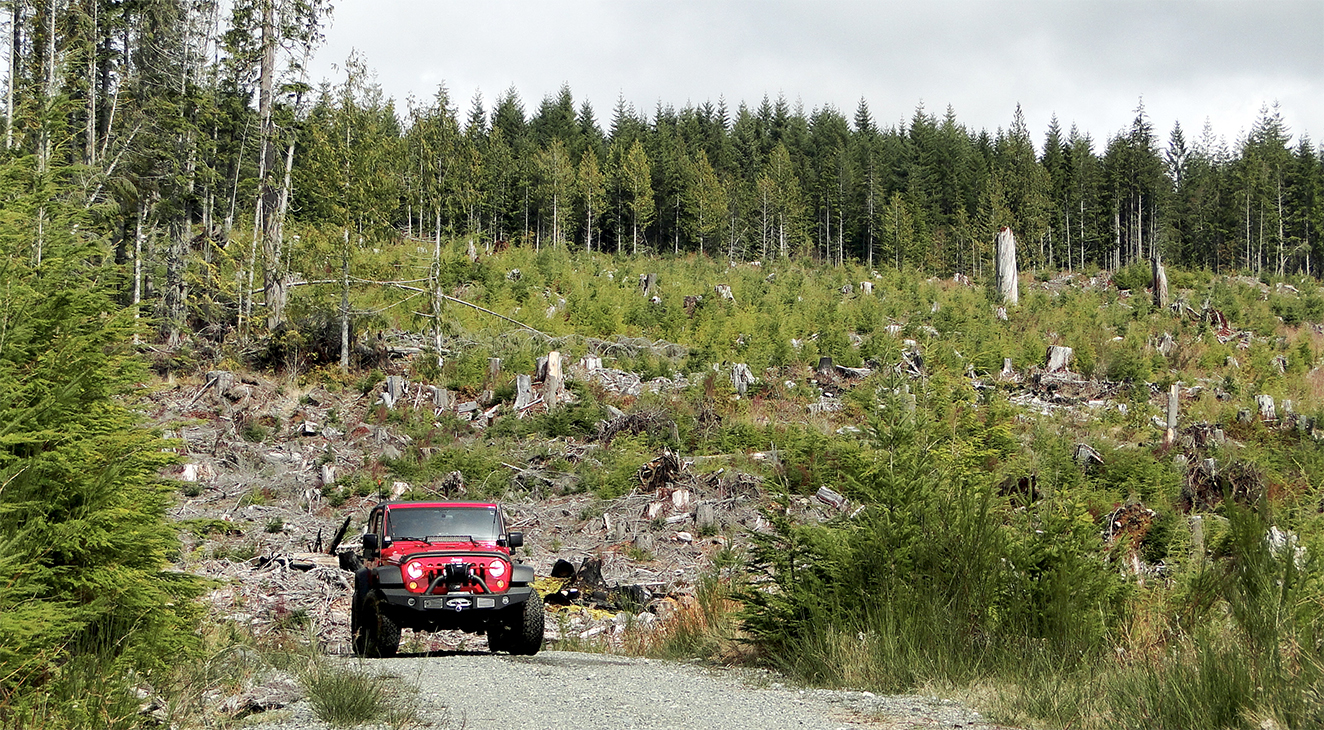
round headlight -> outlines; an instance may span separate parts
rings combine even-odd
[[[499,560],[493,560],[488,569],[490,575],[493,577],[499,577],[505,574],[505,565],[503,561]]]
[[[416,561],[409,563],[406,567],[406,572],[409,578],[417,580],[423,576],[423,569],[422,564]]]

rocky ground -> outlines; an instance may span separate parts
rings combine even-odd
[[[163,383],[148,396],[150,418],[178,443],[182,464],[172,474],[184,484],[171,516],[186,526],[179,568],[219,580],[219,587],[208,596],[213,615],[261,634],[294,625],[310,626],[329,653],[348,653],[350,574],[340,569],[335,552],[355,549],[367,513],[381,496],[351,496],[333,506],[322,489],[347,473],[373,473],[378,456],[396,456],[408,448],[409,437],[391,426],[363,422],[370,408],[381,407],[396,379],[376,385],[368,395],[305,387],[256,375],[214,371],[204,376]],[[516,554],[545,578],[558,560],[570,563],[579,574],[573,585],[553,580],[539,581],[543,593],[557,593],[563,616],[548,622],[547,642],[554,645],[569,630],[579,639],[612,634],[624,603],[647,623],[687,599],[714,552],[731,549],[745,531],[762,529],[760,478],[746,474],[722,471],[701,475],[686,460],[665,452],[640,469],[638,489],[609,502],[586,493],[561,493],[555,487],[528,489],[530,480],[554,481],[542,468],[543,456],[531,463],[509,464],[489,477],[508,485],[503,502],[510,528],[524,531],[527,545]],[[458,635],[406,637],[417,649],[436,650],[480,646],[483,639]],[[429,386],[404,383],[392,407],[437,409]],[[427,488],[437,498],[461,498],[463,478],[457,472]],[[386,480],[381,488],[394,497],[413,491],[415,486]],[[626,390],[641,387],[639,379],[605,370],[599,377],[624,381]],[[836,508],[803,500],[800,509],[825,513]],[[499,408],[486,409],[485,418],[518,417]],[[563,440],[549,447],[568,452],[584,446]],[[338,545],[332,543],[348,517],[349,529]],[[629,587],[629,601],[622,601],[617,589]],[[465,402],[448,406],[464,413]],[[619,414],[622,423],[640,416]]]

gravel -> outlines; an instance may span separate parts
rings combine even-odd
[[[836,730],[844,728],[993,728],[975,712],[949,700],[920,696],[886,696],[856,691],[804,690],[784,685],[776,674],[710,668],[695,664],[610,655],[547,651],[532,657],[463,653],[358,662],[347,659],[346,665],[390,677],[419,689],[411,704],[423,726],[477,730],[520,728],[531,730],[613,730],[635,728],[681,729]],[[297,702],[266,723],[260,715],[252,718],[262,730],[320,730],[329,726],[316,720],[305,701]]]

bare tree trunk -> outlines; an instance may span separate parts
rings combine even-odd
[[[1179,413],[1179,398],[1180,388],[1178,383],[1173,383],[1170,387],[1168,395],[1166,415],[1166,426],[1164,440],[1164,444],[1171,445],[1175,440],[1175,436],[1178,423]]]
[[[280,203],[280,194],[272,183],[271,176],[276,150],[276,133],[273,114],[275,64],[277,44],[274,0],[263,0],[262,56],[260,75],[259,104],[260,128],[259,195],[257,204],[264,263],[264,297],[266,301],[268,329],[274,331],[283,324],[284,292],[279,269],[280,225],[278,211]]]
[[[99,34],[99,10],[100,0],[86,0],[90,8],[89,17],[91,25],[88,42],[86,118],[85,131],[85,157],[87,164],[92,165],[96,162],[97,143],[96,107],[97,83],[97,38]]]
[[[1115,239],[1114,244],[1113,259],[1111,268],[1114,270],[1120,268],[1121,235],[1120,220],[1120,212],[1116,207],[1114,210],[1114,227]]]
[[[349,366],[349,262],[350,256],[348,227],[343,229],[342,272],[341,327],[340,370],[347,373]]]
[[[133,345],[139,344],[139,332],[137,326],[137,321],[140,317],[140,307],[142,299],[142,276],[143,272],[142,257],[144,234],[145,206],[140,199],[137,209],[133,259],[133,284],[132,295],[133,315],[135,322],[135,328],[133,336]]]
[[[436,352],[436,362],[439,369],[444,366],[444,358],[442,352],[443,341],[442,314],[443,297],[441,289],[440,269],[441,235],[441,213],[439,209],[436,216],[436,228],[432,269],[433,300],[432,305],[434,344]]]
[[[56,77],[55,71],[56,59],[56,18],[58,11],[58,0],[49,0],[45,9],[46,36],[42,70],[43,93],[42,108],[42,120],[39,127],[38,173],[44,176],[47,171],[52,150],[52,141],[48,118],[55,97]]]
[[[996,277],[999,294],[1005,303],[1012,306],[1018,305],[1019,299],[1016,256],[1016,243],[1015,238],[1011,230],[1005,226],[1000,229],[996,239]]]
[[[13,125],[15,106],[15,87],[20,66],[19,62],[22,40],[21,28],[22,0],[11,0],[11,32],[9,58],[9,80],[7,85],[6,108],[6,149],[12,149],[14,144]]]
[[[591,202],[586,202],[586,227],[585,250],[587,252],[592,252],[592,228],[593,214]]]
[[[189,227],[187,216],[183,214],[174,215],[169,224],[169,245],[166,258],[166,284],[164,293],[166,321],[167,349],[173,349],[178,347],[185,322],[188,291],[184,273],[185,269]]]

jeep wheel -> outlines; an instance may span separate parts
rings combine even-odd
[[[382,599],[374,594],[368,594],[357,607],[352,608],[351,622],[353,650],[356,655],[363,657],[391,657],[397,653],[400,641],[400,629],[395,623],[382,609]]]
[[[543,601],[536,591],[532,591],[528,600],[517,609],[512,626],[508,633],[503,631],[503,642],[505,650],[518,655],[534,655],[541,649],[544,636],[544,610]]]

